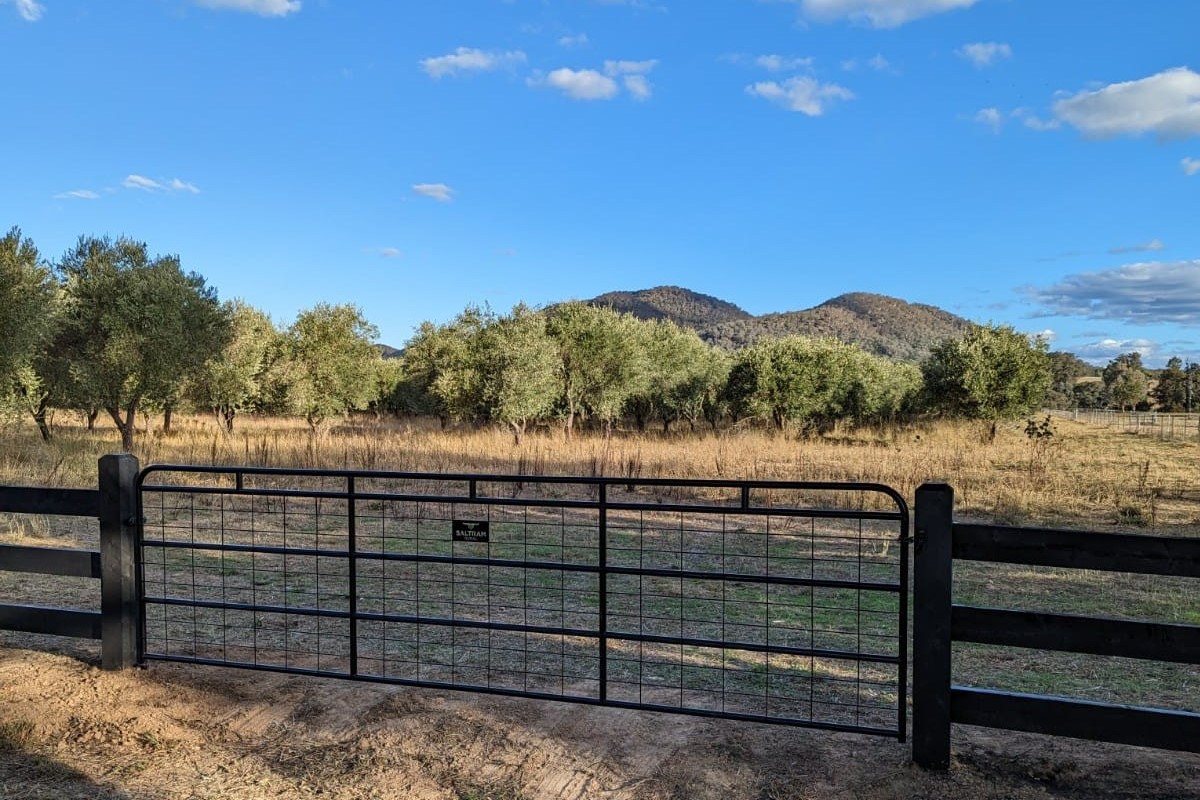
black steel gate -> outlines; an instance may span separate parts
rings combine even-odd
[[[140,477],[142,528],[139,563],[144,626],[140,651],[144,659],[234,666],[844,730],[905,738],[909,513],[895,490],[874,484],[463,475],[153,466]]]

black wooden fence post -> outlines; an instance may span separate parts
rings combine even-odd
[[[139,470],[138,460],[130,454],[102,456],[99,460],[99,482],[100,504],[99,515],[102,583],[101,594],[102,636],[102,668],[108,670],[118,670],[136,664],[140,611],[136,575],[136,555],[138,520],[136,483]]]
[[[950,765],[951,610],[953,489],[947,484],[926,483],[917,489],[915,497],[915,533],[913,649],[913,761],[922,767],[945,770]]]

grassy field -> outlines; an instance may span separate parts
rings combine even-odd
[[[1033,441],[1021,421],[1004,425],[990,444],[980,423],[949,422],[835,431],[821,438],[799,439],[750,429],[717,434],[581,436],[569,442],[556,431],[530,436],[518,447],[504,431],[441,431],[434,424],[360,420],[313,439],[303,424],[289,420],[246,420],[230,435],[209,419],[183,418],[169,436],[153,429],[141,436],[136,454],[144,465],[155,463],[342,468],[397,471],[665,478],[710,478],[880,482],[909,497],[924,480],[944,481],[954,486],[959,519],[1169,535],[1200,535],[1200,445],[1055,419],[1052,436]],[[955,576],[956,601],[973,604],[1200,624],[1200,600],[1194,581],[1080,571],[959,563]],[[957,644],[954,669],[957,683],[1200,711],[1200,668]],[[96,457],[116,449],[116,431],[104,428],[90,434],[78,426],[61,424],[54,443],[43,444],[31,426],[0,432],[0,484],[94,486]],[[301,605],[341,602],[346,590],[336,570],[317,578],[258,557],[224,553],[197,569],[197,558],[164,552],[162,584],[189,574],[225,591],[247,591]],[[487,591],[489,619],[494,599],[506,613],[527,614],[542,601],[550,623],[594,624],[598,601],[591,577],[552,572],[503,578],[465,573],[457,579]],[[629,623],[659,620],[678,636],[672,620],[690,621],[693,636],[739,608],[753,624],[771,602],[754,587],[739,589],[746,596],[707,598],[700,587],[685,589],[681,580],[678,590],[664,584],[637,600],[631,587]],[[792,636],[856,626],[863,598],[838,599],[831,595],[821,601],[796,595],[792,608],[776,602],[770,623]],[[677,682],[701,699],[720,674],[703,651],[640,667],[632,650],[630,685]],[[0,516],[0,539],[39,544],[95,543],[94,522]],[[0,574],[4,597],[51,604],[66,598],[83,607],[94,604],[95,588],[86,582]],[[377,600],[391,608],[408,602],[425,614],[478,614],[478,600],[404,595],[416,575],[397,570],[380,576]],[[574,644],[564,639],[546,665],[529,659],[528,642],[512,645],[514,662],[500,667],[514,681],[542,671],[578,672],[580,692],[589,693],[595,664],[582,657],[568,664]],[[198,627],[194,618],[166,619],[153,631],[194,640],[198,631],[216,653],[244,625],[217,614]],[[411,637],[380,630],[378,668],[387,672],[415,659],[405,650]],[[426,677],[442,681],[455,675],[458,643],[414,640],[447,669]],[[747,662],[732,671],[751,697],[766,673],[779,666]],[[316,622],[316,638],[337,644],[346,637],[334,624]],[[319,640],[311,649],[323,668],[340,669],[339,656],[323,656]],[[467,639],[467,672],[472,652],[494,658],[492,641],[473,647]],[[884,673],[877,680],[881,714],[889,705]],[[588,523],[578,523],[579,552],[587,551]],[[619,625],[623,599],[618,590],[609,609]],[[294,512],[292,531],[305,531],[304,513]],[[534,556],[564,558],[550,543]],[[836,678],[837,665],[824,665],[822,679]],[[828,618],[815,625],[814,609],[825,606]],[[322,523],[314,518],[310,533],[319,541]],[[490,681],[490,662],[473,666]],[[276,620],[285,637],[294,622]]]
[[[1200,531],[1200,448],[1195,443],[1165,440],[1056,418],[1053,436],[1039,444],[1025,436],[1023,420],[1001,425],[996,441],[988,444],[985,425],[973,422],[944,422],[837,430],[819,438],[803,439],[741,428],[716,434],[581,436],[566,442],[557,430],[531,435],[518,447],[504,430],[443,432],[431,421],[356,420],[335,428],[327,437],[313,439],[301,420],[242,418],[233,434],[225,434],[211,418],[176,418],[171,435],[162,435],[156,419],[139,435],[135,453],[143,463],[208,464],[549,475],[875,481],[890,485],[908,497],[925,480],[940,480],[954,485],[959,515],[1018,524],[1056,524],[1076,527],[1109,526],[1183,533]],[[90,434],[66,417],[60,419],[53,444],[43,444],[30,424],[0,433],[0,481],[33,485],[87,486],[95,483],[95,459],[117,449],[119,438],[109,424]]]

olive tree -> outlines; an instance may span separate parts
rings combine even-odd
[[[280,335],[268,315],[241,300],[234,300],[224,303],[224,310],[230,321],[231,334],[227,343],[218,355],[207,360],[189,385],[187,394],[196,406],[210,410],[218,415],[226,430],[232,432],[236,414],[255,410],[262,401],[264,382],[271,363],[270,357]]]
[[[760,342],[738,353],[729,375],[725,396],[735,416],[765,421],[782,430],[789,425],[822,426],[845,418],[860,422],[892,416],[907,408],[920,385],[919,371],[909,365],[897,364],[867,353],[857,346],[831,339],[795,336]]]
[[[229,321],[213,290],[198,273],[183,273],[178,256],[149,256],[147,244],[128,239],[82,237],[62,258],[56,268],[63,286],[62,345],[74,360],[70,368],[97,406],[109,413],[120,432],[122,449],[129,451],[133,448],[136,413],[145,400],[173,398],[183,383],[224,347],[229,335]]]
[[[557,344],[561,367],[559,372],[565,431],[568,438],[572,436],[576,420],[585,415],[594,416],[604,424],[606,433],[610,433],[627,400],[639,392],[646,377],[645,352],[639,345],[637,330],[638,321],[632,316],[574,301],[557,306],[548,312],[547,329]]]
[[[512,430],[515,444],[520,444],[529,425],[550,415],[558,398],[560,361],[556,343],[547,333],[545,316],[522,304],[515,307],[509,315],[492,320],[479,331],[475,353],[481,396],[489,419],[507,426]]]
[[[373,344],[379,333],[354,305],[333,305],[320,303],[312,309],[301,312],[284,336],[284,367],[289,402],[295,411],[303,415],[314,433],[324,432],[327,421],[351,411],[365,409],[376,398],[379,351]]]
[[[14,376],[17,369],[25,365],[48,331],[50,305],[55,297],[56,285],[50,269],[42,263],[39,253],[31,239],[23,237],[19,228],[14,227],[0,239],[0,380],[6,385]]]
[[[1040,407],[1051,385],[1052,373],[1046,343],[1040,336],[1032,339],[1009,326],[991,325],[975,325],[962,337],[945,341],[936,346],[922,365],[927,407],[935,412],[989,421],[989,440],[994,439],[997,420],[1025,416]]]

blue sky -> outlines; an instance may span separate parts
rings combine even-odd
[[[730,300],[754,314],[807,308],[846,291],[873,291],[1052,336],[1052,345],[1100,362],[1138,348],[1153,366],[1173,354],[1200,360],[1200,4],[1192,0],[435,0],[0,0],[0,54],[6,162],[0,189],[0,227],[18,226],[53,260],[83,234],[132,236],[205,276],[223,298],[242,297],[285,324],[316,302],[355,302],[381,330],[381,340],[399,347],[422,320],[446,321],[469,303],[533,304],[672,283]]]

